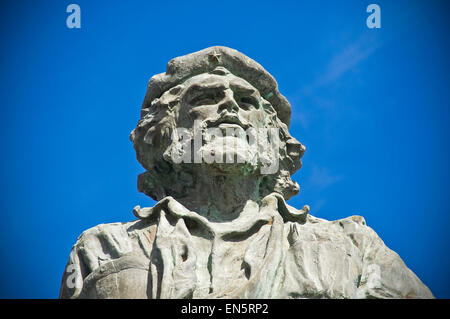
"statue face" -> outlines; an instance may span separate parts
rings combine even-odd
[[[269,103],[262,99],[258,90],[242,78],[236,77],[223,68],[218,68],[211,73],[207,73],[195,76],[185,81],[176,94],[179,102],[176,122],[177,128],[193,129],[194,136],[200,136],[196,140],[202,144],[194,142],[194,147],[191,147],[193,153],[187,152],[185,147],[181,152],[188,160],[193,154],[193,159],[186,162],[195,164],[202,163],[209,163],[209,167],[220,173],[234,173],[238,174],[256,172],[261,162],[261,156],[264,156],[263,160],[275,162],[274,156],[278,154],[278,149],[269,152],[268,138],[255,129],[267,128],[267,119],[263,104]],[[172,155],[181,153],[176,144],[182,139],[177,138],[169,148]],[[266,149],[262,151],[261,139]],[[267,159],[270,153],[271,158]],[[261,135],[256,136],[256,132]]]
[[[189,127],[193,127],[195,121],[200,121],[204,123],[206,127],[217,127],[221,128],[234,127],[240,127],[245,130],[250,127],[264,127],[264,119],[265,113],[262,106],[262,100],[259,91],[243,79],[229,73],[224,75],[210,74],[202,74],[191,78],[184,83],[184,88],[181,93],[178,126]]]
[[[141,117],[136,127],[130,135],[138,160],[147,172],[140,175],[138,182],[139,190],[158,200],[166,196],[183,197],[200,179],[194,176],[207,178],[212,175],[234,175],[238,178],[249,175],[257,176],[264,175],[264,182],[259,187],[261,194],[268,194],[275,191],[288,198],[298,192],[298,185],[291,180],[290,176],[301,167],[301,158],[306,148],[289,134],[287,125],[289,121],[290,107],[286,99],[278,92],[276,82],[260,67],[244,56],[236,56],[236,52],[222,48],[220,65],[226,65],[230,69],[245,73],[255,86],[240,77],[234,75],[223,66],[214,66],[206,55],[208,50],[193,56],[175,58],[169,62],[166,73],[155,75],[151,80],[141,110]],[[260,88],[275,105],[263,98],[256,87]],[[244,133],[244,138],[235,134],[240,131]],[[198,72],[206,72],[189,77]],[[229,162],[230,157],[236,160]]]
[[[277,114],[270,103],[261,96],[259,91],[247,81],[230,73],[225,68],[219,67],[211,72],[194,76],[169,89],[151,102],[151,107],[143,109],[144,112],[136,128],[131,135],[139,160],[145,168],[155,174],[155,181],[145,182],[152,175],[146,174],[141,180],[142,190],[154,198],[162,198],[163,194],[177,194],[181,191],[172,188],[172,182],[163,185],[167,190],[156,189],[153,185],[165,184],[164,176],[171,174],[176,177],[182,171],[187,184],[194,179],[185,176],[231,175],[238,176],[274,175],[267,180],[267,188],[261,191],[265,193],[276,191],[283,194],[288,198],[298,192],[298,185],[292,182],[287,184],[290,175],[302,166],[300,160],[305,148],[289,134],[285,125],[278,119]]]

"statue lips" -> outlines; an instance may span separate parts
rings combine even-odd
[[[240,127],[245,130],[250,127],[252,127],[252,125],[246,121],[241,120],[240,117],[234,114],[230,113],[226,112],[228,113],[221,113],[221,114],[217,119],[213,120],[209,120],[205,121],[208,128],[213,127],[220,127],[222,123],[223,124],[225,124],[221,127],[234,127],[232,128]]]

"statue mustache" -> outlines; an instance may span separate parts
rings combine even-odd
[[[234,124],[238,125],[244,129],[244,130],[250,128],[254,127],[251,123],[243,119],[237,114],[228,112],[229,111],[224,111],[217,117],[213,119],[208,119],[202,122],[204,123],[207,128],[220,126],[218,125],[223,124]]]

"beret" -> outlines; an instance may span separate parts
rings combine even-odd
[[[289,127],[291,114],[291,106],[285,97],[279,93],[277,82],[260,64],[236,50],[222,46],[214,46],[199,51],[172,59],[168,62],[165,73],[156,74],[150,79],[142,106],[142,108],[148,108],[153,100],[160,97],[164,92],[177,85],[182,83],[189,78],[199,74],[211,72],[218,66],[222,66],[236,76],[243,78],[257,89],[263,98],[270,102],[277,113],[278,118]]]

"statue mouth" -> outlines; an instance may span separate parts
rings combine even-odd
[[[223,112],[219,117],[213,120],[207,120],[205,121],[207,128],[219,127],[220,128],[241,128],[245,130],[252,126],[248,122],[241,120],[238,116],[228,113],[223,114]]]

